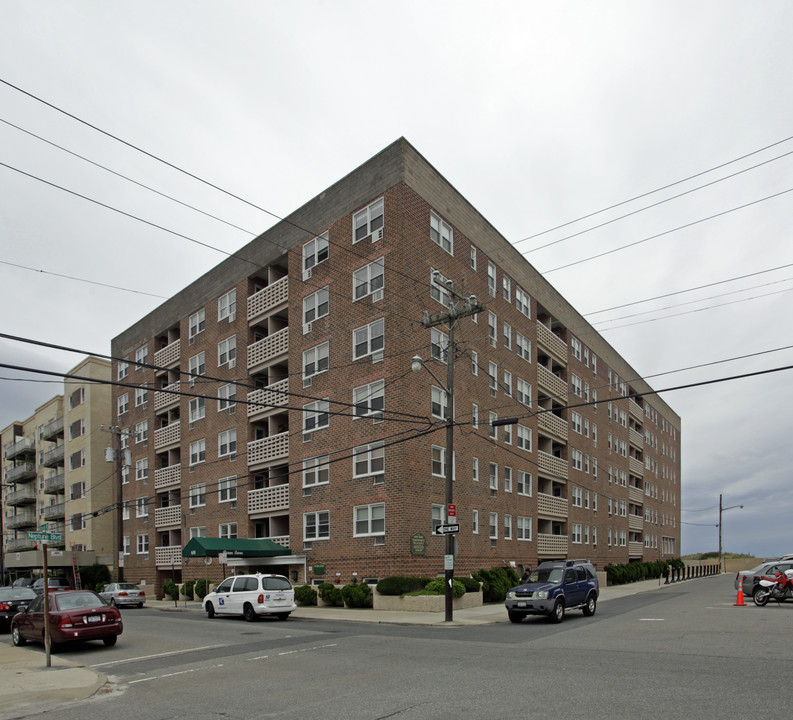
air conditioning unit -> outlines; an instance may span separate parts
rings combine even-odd
[[[373,424],[375,424],[382,423],[384,420],[383,413],[375,413],[372,418]]]
[[[306,388],[311,387],[312,383],[312,377],[305,377],[307,378],[303,378],[303,388]]]
[[[304,323],[302,327],[302,332],[304,335],[311,332],[312,328],[312,324],[313,323],[309,322],[308,323]]]
[[[377,363],[383,361],[384,357],[384,355],[382,351],[378,351],[380,352],[373,353],[372,356],[372,361],[373,363]]]
[[[228,316],[228,322],[230,323],[235,321],[236,317],[236,313],[230,313]]]
[[[375,290],[372,294],[372,302],[374,303],[379,301],[383,299],[384,295],[384,292],[382,288],[381,289]]]
[[[372,232],[371,237],[371,242],[373,243],[378,241],[382,239],[384,230],[382,227]]]
[[[189,339],[189,345],[193,345],[195,342],[195,336],[190,336]]]
[[[304,281],[308,280],[312,278],[313,270],[312,268],[308,268],[303,270],[303,274],[302,277]]]
[[[229,370],[230,369],[234,369],[236,366],[236,359],[230,359],[228,363]]]
[[[313,434],[311,433],[304,433],[303,436],[303,442],[309,442],[313,439]]]

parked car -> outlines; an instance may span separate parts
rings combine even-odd
[[[139,589],[137,585],[130,583],[109,583],[99,594],[104,600],[112,605],[121,606],[135,606],[139,608],[143,608],[145,601],[145,591]]]
[[[205,596],[202,605],[209,618],[219,615],[241,615],[248,621],[253,621],[263,615],[273,615],[280,620],[286,620],[291,612],[296,609],[292,584],[286,577],[280,575],[255,573],[251,575],[238,575],[227,578],[212,592]]]
[[[49,592],[47,599],[43,594],[37,596],[26,609],[14,616],[11,623],[11,631],[12,641],[15,646],[25,646],[28,641],[37,642],[44,642],[44,603],[49,600],[50,619],[49,624],[51,643],[51,649],[61,643],[101,639],[106,646],[116,645],[117,637],[124,631],[120,610],[108,604],[95,592],[86,590]]]
[[[507,593],[505,604],[510,621],[519,624],[527,615],[545,615],[553,622],[562,622],[567,610],[580,608],[586,616],[594,615],[599,594],[599,588],[596,571],[592,564],[585,561],[568,560],[542,563],[531,573],[526,583],[512,589]]]
[[[48,577],[48,592],[61,591],[73,590],[72,585],[67,579],[59,577]],[[33,590],[42,595],[44,591],[44,578],[38,578],[32,585]]]
[[[7,630],[10,628],[11,619],[19,612],[25,609],[38,595],[30,587],[4,587],[0,589],[0,629]]]
[[[777,572],[781,572],[793,568],[793,558],[787,561],[775,560],[764,562],[749,570],[742,570],[737,573],[734,580],[734,587],[736,591],[742,588],[743,594],[752,597],[759,586],[759,580],[764,576],[768,576],[773,577]]]
[[[21,577],[14,580],[11,587],[30,587],[33,585],[34,581],[33,577]]]

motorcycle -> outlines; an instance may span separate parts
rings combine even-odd
[[[755,590],[753,594],[753,600],[755,604],[760,607],[765,606],[769,600],[775,600],[778,602],[793,598],[793,568],[784,572],[776,573],[775,577],[762,577],[759,582],[759,586]]]

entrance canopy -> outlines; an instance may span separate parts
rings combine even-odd
[[[217,557],[221,552],[225,552],[229,558],[243,558],[272,557],[290,555],[292,550],[266,539],[243,539],[196,537],[191,539],[183,549],[182,556],[186,558],[195,557]]]

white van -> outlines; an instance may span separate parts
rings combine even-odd
[[[238,575],[227,578],[203,599],[203,608],[209,618],[219,615],[241,615],[248,621],[254,621],[263,615],[274,615],[280,620],[286,620],[291,612],[295,610],[294,591],[290,580],[282,575],[256,573],[249,575]]]

